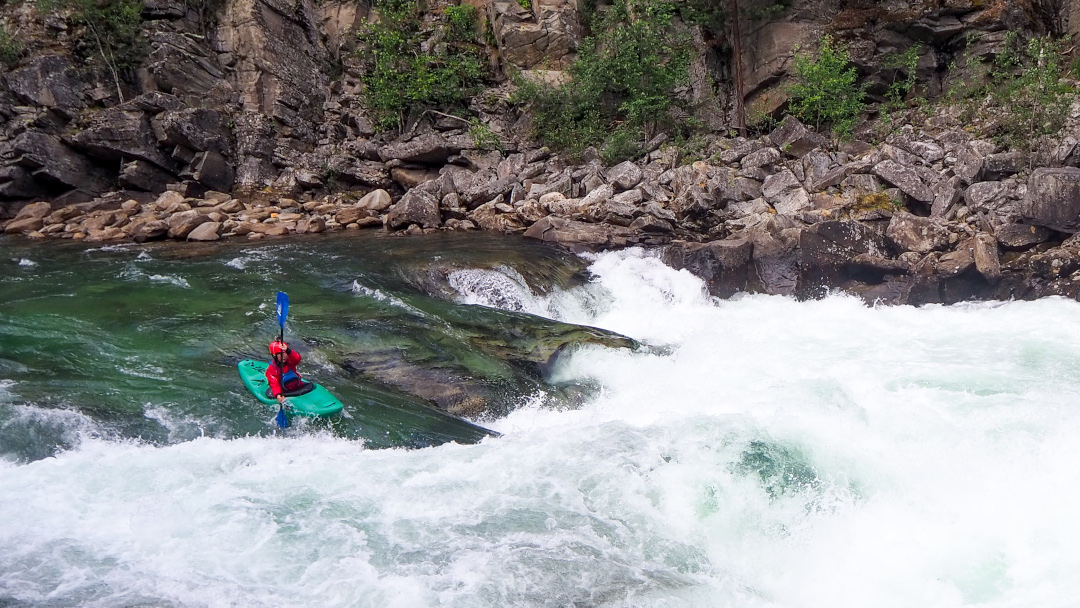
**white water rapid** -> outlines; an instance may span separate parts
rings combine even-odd
[[[841,607],[1076,606],[1080,592],[1080,304],[1063,300],[936,307],[867,307],[849,296],[804,303],[778,297],[708,298],[700,281],[636,250],[596,256],[589,286],[539,296],[513,271],[464,271],[450,279],[463,302],[497,305],[618,331],[653,346],[652,354],[588,348],[561,360],[556,380],[589,380],[600,394],[577,410],[528,403],[490,426],[504,435],[472,446],[451,444],[420,450],[365,450],[360,443],[307,433],[289,438],[206,439],[165,447],[87,438],[74,449],[28,464],[0,463],[0,604],[38,606],[426,607],[430,606]]]

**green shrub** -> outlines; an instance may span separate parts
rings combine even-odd
[[[142,0],[38,0],[38,7],[44,12],[67,12],[71,20],[81,28],[79,39],[81,53],[90,60],[100,61],[112,76],[122,101],[123,97],[120,85],[121,76],[131,71],[142,59],[144,43],[141,33],[141,14],[143,6]]]
[[[476,9],[470,5],[462,5],[458,6],[450,6],[445,9],[444,14],[447,20],[448,30],[448,38],[452,41],[463,41],[470,42],[475,40],[476,36]]]
[[[535,136],[548,146],[572,156],[578,155],[589,146],[599,146],[608,160],[620,160],[638,153],[641,147],[659,128],[674,127],[669,110],[680,103],[675,90],[688,80],[689,40],[671,25],[676,6],[665,0],[621,0],[611,7],[580,46],[576,62],[569,68],[573,83],[554,90],[524,83],[521,95],[529,104],[533,113]]]
[[[430,32],[421,31],[417,2],[409,0],[383,0],[375,4],[380,17],[378,22],[367,27],[358,34],[362,46],[358,52],[365,63],[365,100],[376,124],[380,129],[402,128],[406,119],[425,110],[439,108],[447,109],[462,105],[467,98],[476,92],[488,76],[487,64],[478,51],[478,46],[460,41],[456,44],[434,44],[427,52],[421,51],[421,42],[430,37]],[[460,27],[469,11],[450,11],[447,29],[450,34]]]
[[[9,34],[4,26],[0,25],[0,62],[8,67],[12,67],[19,59],[23,52],[23,47],[20,41],[14,38]]]
[[[1003,111],[996,114],[1000,117],[1002,130],[1000,137],[1007,145],[1027,151],[1038,138],[1057,134],[1065,125],[1077,91],[1072,84],[1063,79],[1065,71],[1061,40],[1045,37],[1031,39],[1016,52],[1003,57],[994,71],[990,92],[994,104]]]
[[[882,61],[882,66],[887,69],[892,69],[904,75],[901,80],[894,77],[885,94],[886,101],[885,106],[885,111],[896,111],[903,108],[907,97],[915,87],[917,83],[917,73],[918,63],[922,49],[922,44],[915,44],[903,52],[886,56]]]
[[[790,112],[798,118],[820,129],[828,125],[837,137],[846,138],[850,136],[859,117],[865,108],[865,88],[857,83],[857,74],[847,50],[829,36],[824,36],[816,55],[799,54],[796,58],[796,83],[790,89]]]

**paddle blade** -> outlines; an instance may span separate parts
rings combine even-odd
[[[276,307],[277,305],[277,318],[279,325],[283,332],[284,325],[288,314],[289,300],[287,294],[284,292],[279,291],[277,294]]]
[[[283,405],[281,405],[275,419],[278,427],[283,429],[289,427],[289,421],[284,409]]]

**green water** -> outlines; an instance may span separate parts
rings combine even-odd
[[[300,373],[330,389],[345,405],[344,415],[330,420],[301,421],[287,433],[327,432],[364,441],[368,447],[427,446],[451,441],[475,442],[486,436],[482,418],[512,410],[520,400],[541,390],[570,398],[583,387],[553,387],[544,380],[544,363],[565,343],[608,338],[596,330],[553,323],[536,317],[455,303],[445,275],[452,270],[505,264],[520,269],[537,289],[579,281],[583,266],[577,258],[522,239],[478,235],[401,238],[363,235],[201,245],[168,243],[113,246],[0,239],[0,423],[0,449],[5,457],[22,461],[38,459],[72,446],[83,433],[166,445],[204,436],[227,438],[275,433],[271,411],[247,394],[236,375],[235,363],[246,358],[266,358],[265,345],[278,333],[273,304],[277,290],[285,290],[292,300],[285,336],[303,356]],[[470,422],[441,411],[439,395],[448,391],[480,402]]]

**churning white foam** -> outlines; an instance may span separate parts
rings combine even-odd
[[[762,295],[715,302],[696,279],[638,250],[597,255],[592,286],[559,294],[569,306],[520,290],[519,303],[538,297],[556,318],[599,326],[670,347],[665,355],[585,348],[564,359],[555,373],[563,380],[589,380],[600,387],[599,396],[577,411],[554,411],[537,402],[494,424],[505,436],[472,446],[370,451],[356,443],[325,436],[198,440],[162,448],[92,439],[54,458],[0,469],[0,522],[0,578],[0,598],[53,605],[119,606],[150,602],[187,606],[949,606],[1070,606],[1079,595],[1080,488],[1080,371],[1080,304],[1059,299],[950,307],[868,307],[847,296],[806,303]]]

